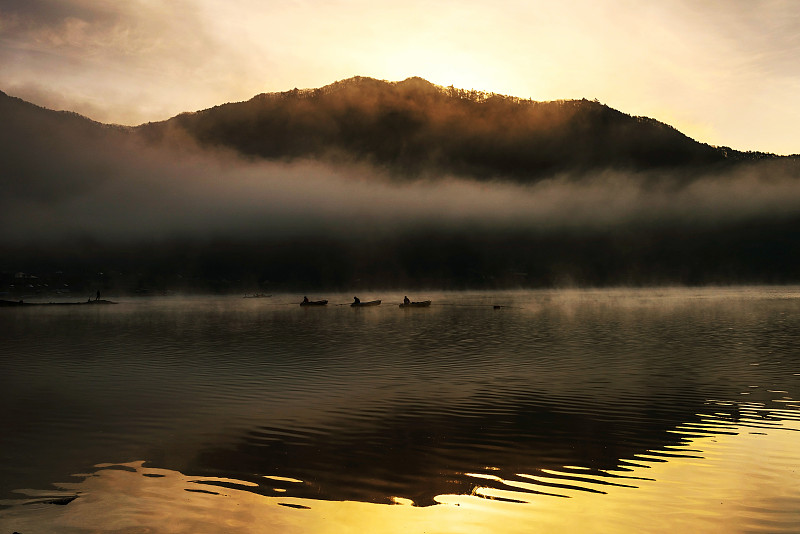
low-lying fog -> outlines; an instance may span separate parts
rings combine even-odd
[[[712,172],[689,180],[668,174],[626,174],[614,171],[577,176],[559,174],[527,186],[497,179],[483,182],[451,176],[399,182],[382,169],[359,163],[335,166],[315,161],[274,162],[244,159],[229,153],[215,153],[194,148],[155,147],[128,140],[119,144],[101,143],[42,153],[43,142],[15,153],[15,175],[4,174],[4,191],[0,199],[0,236],[4,240],[28,242],[79,236],[111,241],[168,238],[311,236],[372,236],[430,227],[440,230],[457,229],[573,230],[592,229],[603,231],[625,225],[690,226],[716,225],[756,218],[774,218],[795,215],[800,207],[800,168],[790,162],[770,161],[745,165],[718,175]]]

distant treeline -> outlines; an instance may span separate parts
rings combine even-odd
[[[357,77],[321,88],[260,95],[246,102],[226,104],[194,113],[185,113],[164,122],[147,124],[138,129],[152,140],[162,140],[180,131],[206,146],[224,147],[249,156],[272,159],[315,158],[364,161],[392,171],[397,176],[411,177],[452,174],[482,179],[509,178],[523,183],[561,172],[579,173],[607,169],[638,171],[679,168],[691,172],[738,161],[774,157],[768,154],[739,152],[726,147],[714,147],[694,141],[668,125],[649,118],[631,116],[592,100],[539,102],[488,93],[436,86],[418,77],[395,83]]]
[[[428,231],[377,239],[347,240],[330,237],[312,237],[301,239],[181,241],[141,243],[118,246],[89,242],[64,243],[62,247],[7,247],[0,263],[0,272],[4,272],[0,291],[15,294],[47,293],[67,287],[72,291],[135,293],[157,293],[167,291],[231,292],[284,291],[435,288],[439,289],[506,288],[736,284],[773,284],[800,283],[800,217],[789,220],[740,223],[720,228],[669,227],[644,229],[630,228],[613,232],[584,231],[571,233]],[[14,278],[16,272],[35,276],[35,281]]]

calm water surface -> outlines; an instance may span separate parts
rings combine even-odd
[[[434,300],[430,309],[398,309],[402,294],[361,294],[361,299],[383,298],[381,307],[350,309],[351,295],[308,295],[332,302],[325,308],[300,308],[298,295],[276,295],[270,298],[215,297],[124,299],[116,306],[0,308],[0,533],[67,532],[561,532],[673,531],[681,527],[696,532],[800,532],[800,287],[756,288],[429,293],[411,297]]]

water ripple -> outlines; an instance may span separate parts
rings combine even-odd
[[[149,466],[252,483],[245,491],[296,498],[389,503],[405,499],[427,506],[446,493],[530,502],[532,496],[603,494],[640,487],[659,466],[708,460],[703,443],[748,435],[797,435],[787,423],[800,421],[800,356],[794,349],[800,329],[800,299],[777,299],[763,295],[666,290],[662,297],[620,290],[576,292],[437,293],[429,296],[437,305],[416,314],[388,306],[356,311],[344,305],[305,311],[296,296],[276,296],[273,302],[244,302],[240,299],[202,298],[139,302],[104,313],[54,312],[4,315],[0,335],[0,400],[7,409],[0,422],[8,431],[0,442],[2,491],[43,486],[102,461],[126,462],[146,458]],[[799,459],[792,453],[780,453],[761,472],[769,480]],[[331,302],[349,302],[351,295],[326,295]],[[403,297],[385,294],[386,304]],[[494,311],[497,301],[508,307]]]

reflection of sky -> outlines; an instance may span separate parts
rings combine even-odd
[[[667,462],[647,463],[618,474],[634,487],[593,485],[605,494],[560,490],[567,499],[517,492],[514,485],[502,490],[484,488],[477,477],[472,495],[440,495],[437,506],[421,508],[401,505],[408,502],[397,498],[395,507],[347,501],[324,501],[287,496],[265,497],[247,490],[254,484],[230,479],[197,477],[163,469],[147,468],[137,462],[124,466],[105,466],[81,482],[59,484],[60,491],[26,492],[19,502],[40,502],[0,511],[0,525],[22,532],[59,528],[86,528],[96,531],[126,528],[151,528],[159,532],[219,532],[232,529],[242,533],[281,532],[289,534],[299,532],[332,533],[359,531],[381,533],[435,532],[464,534],[497,532],[500,524],[504,533],[553,532],[742,532],[747,531],[794,532],[800,519],[800,475],[795,471],[799,426],[797,418],[772,429],[727,425],[730,434],[698,437],[673,452],[687,451],[691,456],[669,458]],[[304,482],[266,477],[259,484],[284,489]],[[46,502],[78,494],[78,498],[63,507]],[[583,477],[582,484],[592,488],[591,477]]]
[[[541,493],[558,493],[557,487],[524,477],[574,466],[586,476],[598,477],[649,456],[662,457],[690,438],[751,420],[768,430],[773,423],[759,420],[759,405],[797,410],[792,341],[797,289],[551,291],[491,293],[429,293],[431,309],[399,310],[402,294],[361,293],[362,298],[383,298],[380,308],[350,309],[351,295],[311,295],[330,299],[328,308],[301,309],[299,296],[277,295],[269,299],[213,298],[133,300],[105,310],[48,308],[21,310],[3,324],[0,349],[15,356],[2,361],[0,401],[14,408],[2,415],[7,433],[2,440],[5,490],[41,486],[102,461],[148,460],[148,465],[201,476],[215,474],[252,482],[264,475],[303,480],[307,484],[284,488],[291,497],[388,502],[393,496],[431,505],[436,495],[470,493],[479,474],[484,491],[508,491],[509,483],[536,485]],[[716,428],[704,420],[726,421]]]
[[[442,85],[493,91],[538,100],[593,97],[627,113],[655,117],[702,141],[741,149],[796,153],[800,144],[796,127],[798,120],[798,11],[791,0],[765,2],[733,1],[724,4],[675,0],[653,4],[610,0],[599,2],[586,0],[488,3],[475,1],[389,4],[362,1],[270,3],[242,0],[223,4],[206,0],[159,3],[144,1],[111,3],[94,0],[5,0],[0,7],[0,89],[45,106],[78,111],[103,122],[142,123],[267,92],[320,86],[358,74],[395,81],[417,75]]]

